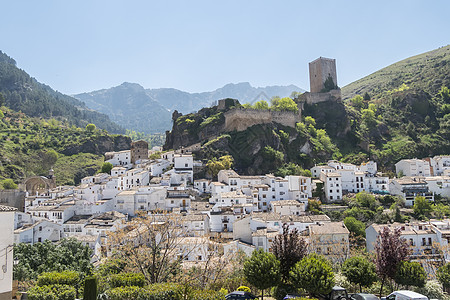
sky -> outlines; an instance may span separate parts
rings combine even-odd
[[[412,0],[344,1],[330,0],[298,1],[232,0],[222,1],[204,0],[175,1],[123,0],[21,0],[17,1],[3,1],[0,22],[0,50],[15,59],[19,67],[38,80],[63,93],[73,94],[113,87],[125,82],[139,83],[146,88],[175,88],[190,92],[212,91],[228,83],[249,82],[253,86],[283,85],[294,84],[304,89],[309,90],[308,62],[322,56],[336,59],[338,83],[341,87],[400,60],[450,44],[450,0],[425,1]]]

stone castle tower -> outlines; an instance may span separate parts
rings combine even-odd
[[[310,93],[320,93],[324,87],[324,84],[328,77],[332,78],[335,85],[337,85],[336,61],[337,60],[321,57],[309,63],[310,85]]]

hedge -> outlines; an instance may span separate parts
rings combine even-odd
[[[53,284],[55,285],[50,285],[36,286],[28,290],[27,295],[29,300],[76,300],[76,292],[75,288],[67,285]]]
[[[115,274],[111,275],[109,282],[111,288],[132,286],[143,287],[145,284],[145,278],[143,274],[133,273],[118,273],[120,274]]]
[[[63,271],[61,272],[45,272],[38,276],[37,285],[39,286],[50,285],[54,285],[58,284],[61,285],[78,286],[78,285],[80,281],[80,275],[78,272],[72,271]]]

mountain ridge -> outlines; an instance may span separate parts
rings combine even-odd
[[[188,113],[199,110],[204,107],[208,107],[212,105],[220,99],[227,98],[234,98],[239,99],[242,103],[255,101],[263,99],[268,100],[274,96],[287,97],[294,91],[300,92],[304,90],[294,85],[280,86],[252,87],[250,83],[246,82],[238,83],[231,83],[224,86],[213,91],[196,93],[191,93],[172,88],[167,88],[147,89],[136,83],[125,82],[120,85],[115,87],[73,95],[76,98],[85,102],[87,106],[110,115],[112,120],[131,130],[142,131],[149,133],[161,133],[171,128],[171,113],[176,110],[182,113]],[[132,113],[135,119],[127,123],[122,117]],[[134,110],[128,110],[129,107],[137,104],[142,105]],[[115,94],[119,87],[123,89],[123,93],[119,95]],[[127,105],[122,105],[124,100]]]

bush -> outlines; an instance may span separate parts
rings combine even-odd
[[[27,296],[29,300],[76,300],[76,292],[75,288],[67,285],[62,285],[56,284],[54,285],[50,285],[36,286],[28,290]]]
[[[250,294],[251,290],[249,287],[245,286],[239,286],[237,289],[237,291],[240,291],[249,292]]]
[[[38,276],[37,284],[38,286],[51,285],[61,285],[78,286],[78,285],[80,281],[80,275],[78,272],[72,271],[63,271],[61,272],[45,272]]]
[[[142,287],[145,285],[145,279],[143,274],[133,273],[121,273],[117,274],[111,275],[109,282],[112,288],[133,286]]]
[[[181,299],[181,290],[180,285],[168,283],[163,284],[154,284],[144,288],[136,286],[118,287],[108,290],[105,294],[112,300],[145,300],[149,299],[154,300],[177,300]],[[216,299],[222,299],[221,297]]]
[[[188,299],[197,300],[224,300],[225,298],[225,296],[220,292],[209,290],[195,290],[191,292]]]

